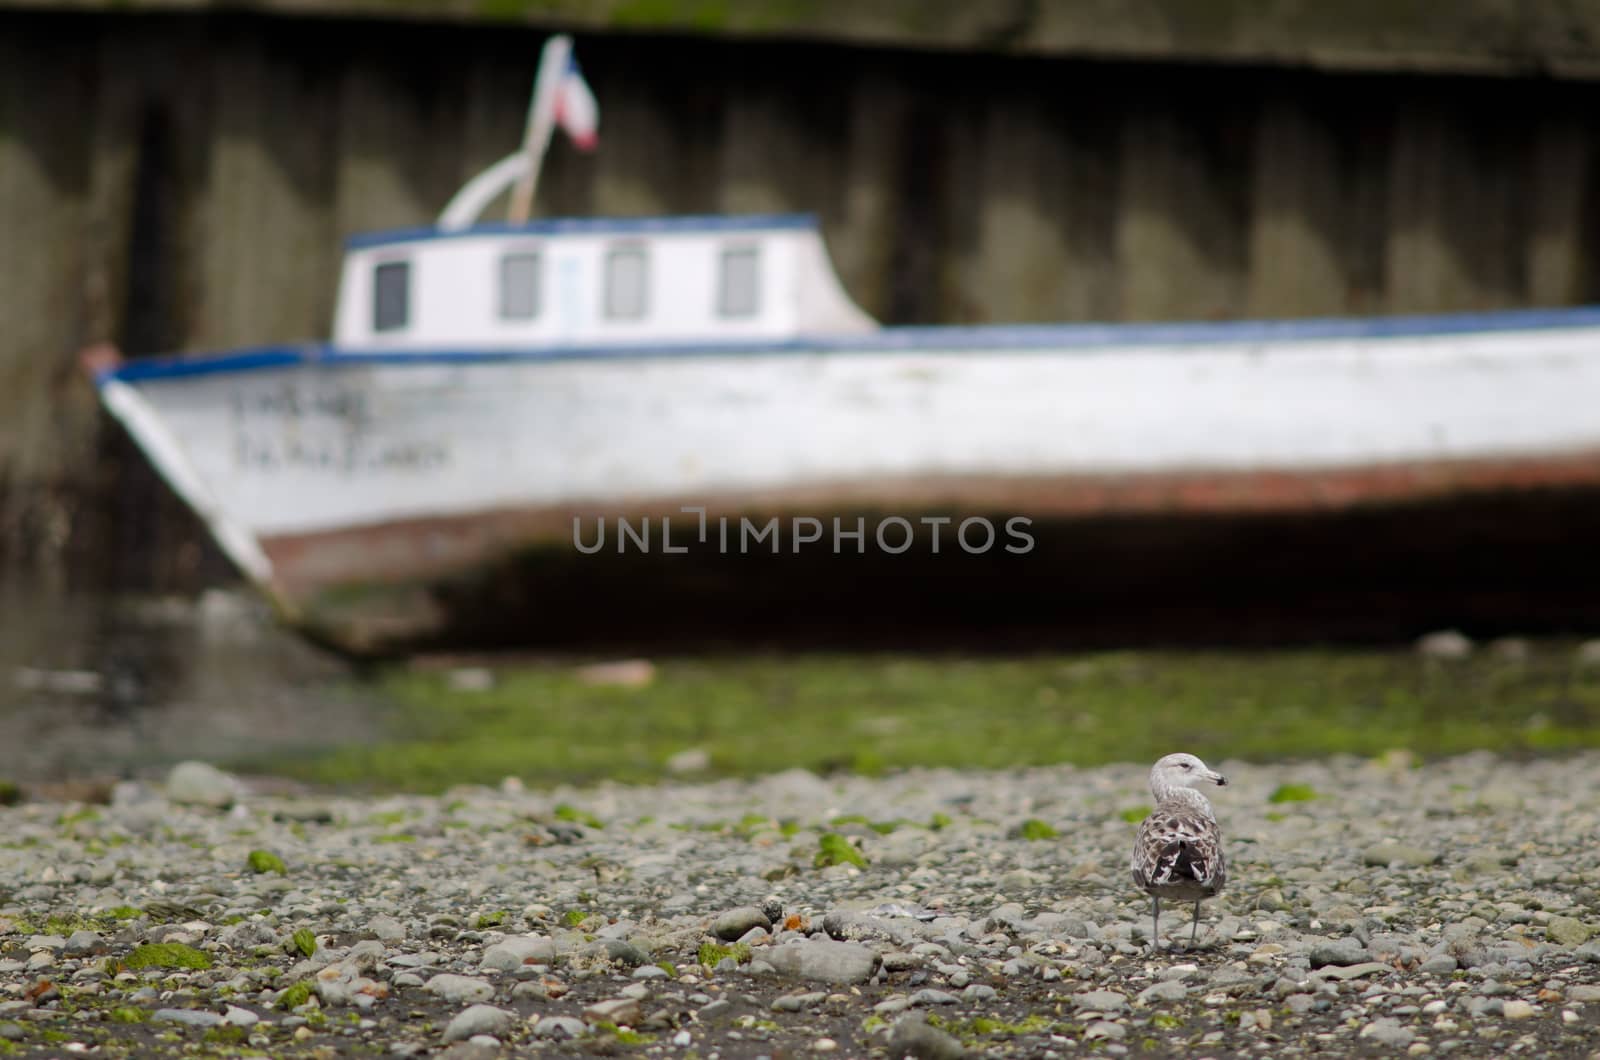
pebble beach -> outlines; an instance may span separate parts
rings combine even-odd
[[[1290,763],[1211,762],[1231,779],[1212,799],[1228,845],[1229,888],[1203,907],[1198,946],[1188,947],[1188,909],[1163,910],[1161,949],[1150,948],[1148,902],[1126,870],[1136,822],[1148,808],[1147,764],[993,772],[914,770],[871,779],[791,771],[753,779],[527,791],[516,781],[425,796],[326,795],[229,775],[196,761],[150,781],[117,783],[105,804],[54,801],[40,794],[0,810],[0,1055],[508,1056],[535,1053],[719,1058],[825,1056],[1600,1056],[1600,754],[1514,761],[1482,753],[1421,764],[1399,754]]]

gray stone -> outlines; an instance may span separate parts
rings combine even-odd
[[[518,1018],[516,1013],[485,1004],[473,1004],[453,1017],[444,1030],[443,1039],[447,1043],[467,1040],[476,1035],[500,1036],[506,1033]]]
[[[387,943],[397,943],[403,941],[406,937],[406,931],[404,926],[398,919],[385,915],[379,915],[372,918],[368,923],[367,930],[375,939]]]
[[[1323,967],[1313,974],[1317,979],[1346,981],[1371,975],[1382,975],[1396,971],[1392,965],[1374,961],[1368,961],[1346,966],[1330,965]]]
[[[198,761],[184,761],[170,769],[165,785],[167,798],[174,803],[226,809],[238,798],[240,787],[238,781],[232,776],[207,763]]]
[[[507,938],[485,950],[480,965],[481,970],[508,972],[515,971],[526,964],[548,964],[554,961],[557,955],[557,948],[554,941],[544,936],[530,935]]]
[[[260,1021],[260,1016],[253,1011],[236,1006],[229,1005],[224,1013],[224,1021],[234,1026],[245,1027],[253,1026]]]
[[[925,925],[913,919],[901,917],[875,916],[847,910],[836,910],[828,913],[823,919],[823,930],[831,938],[843,941],[879,940],[910,949],[925,940]]]
[[[1384,867],[1397,863],[1405,866],[1420,867],[1432,865],[1439,860],[1439,855],[1414,845],[1398,842],[1383,842],[1368,847],[1361,853],[1364,865]]]
[[[1367,948],[1352,936],[1335,939],[1327,939],[1314,943],[1309,950],[1309,960],[1313,967],[1320,967],[1328,965],[1353,965],[1363,962],[1368,957]]]
[[[1128,1006],[1127,997],[1119,992],[1108,990],[1096,990],[1073,995],[1071,1000],[1076,1009],[1111,1013],[1124,1011]]]
[[[1576,984],[1566,989],[1566,996],[1569,1000],[1586,1004],[1600,1002],[1600,985],[1588,984]]]
[[[733,1014],[733,1004],[725,998],[718,998],[705,1003],[696,1014],[696,1018],[701,1021],[712,1020],[720,1018],[730,1018]]]
[[[535,1037],[544,1039],[559,1040],[575,1039],[586,1033],[586,1025],[579,1019],[562,1016],[544,1016],[535,1025],[533,1031]]]
[[[725,941],[735,941],[740,939],[753,928],[771,929],[772,923],[762,910],[754,906],[742,906],[726,911],[716,918],[712,925],[712,933],[719,939]]]
[[[785,995],[774,1000],[771,1005],[772,1011],[787,1012],[798,1012],[822,1003],[826,998],[826,992],[811,992],[807,993]]]
[[[90,930],[80,930],[72,934],[67,940],[64,948],[66,953],[70,955],[81,956],[101,954],[109,951],[109,946],[106,942],[97,932]]]
[[[1575,918],[1567,916],[1552,916],[1546,927],[1546,936],[1552,943],[1565,947],[1573,947],[1578,946],[1589,940],[1595,933],[1595,928]]]
[[[249,920],[225,928],[218,936],[218,941],[229,948],[236,950],[249,950],[259,946],[270,946],[279,942],[278,935],[269,925],[258,920]]]
[[[876,953],[864,946],[854,943],[817,939],[808,940],[774,947],[766,951],[764,958],[779,974],[839,984],[862,983],[872,976],[877,964]]]
[[[483,1002],[493,997],[494,987],[485,980],[457,974],[444,973],[433,976],[426,983],[423,989],[445,1001],[453,1003]]]
[[[888,1047],[889,1057],[896,1058],[914,1057],[918,1060],[961,1060],[966,1054],[965,1048],[957,1039],[945,1032],[929,1025],[921,1014],[904,1016],[894,1024],[889,1037]]]
[[[962,992],[962,998],[969,1003],[978,1003],[995,1000],[998,995],[994,987],[984,984],[975,983],[966,986]]]
[[[1100,1040],[1119,1041],[1127,1035],[1127,1028],[1120,1024],[1107,1020],[1099,1020],[1090,1023],[1086,1028],[1084,1034],[1085,1040]]]
[[[501,1043],[495,1037],[488,1035],[477,1035],[466,1041],[454,1042],[438,1054],[439,1060],[497,1060],[501,1053]],[[405,1055],[417,1055],[420,1051]]]
[[[1473,642],[1459,631],[1453,630],[1445,630],[1429,633],[1419,638],[1416,643],[1417,652],[1427,658],[1452,661],[1462,660],[1471,656],[1473,649]]]
[[[932,1006],[957,1004],[959,1000],[956,996],[945,991],[930,988],[917,991],[910,998],[910,1003],[914,1006]]]
[[[630,998],[602,1000],[583,1009],[583,1019],[589,1023],[608,1023],[620,1026],[636,1026],[642,1018],[642,1012],[638,1001]]]
[[[600,940],[585,947],[582,952],[588,956],[600,956],[613,963],[630,968],[650,963],[650,956],[635,945],[625,940],[612,938]]]
[[[1383,1017],[1369,1023],[1362,1028],[1359,1034],[1359,1038],[1369,1038],[1385,1046],[1396,1049],[1402,1049],[1410,1045],[1415,1037],[1415,1033],[1395,1018]]]
[[[1183,1001],[1187,997],[1188,989],[1180,980],[1173,979],[1155,983],[1139,992],[1135,999],[1136,1004],[1145,1005]]]
[[[205,1010],[193,1009],[163,1008],[155,1011],[150,1018],[155,1022],[169,1022],[200,1027],[214,1027],[224,1023],[224,1017],[217,1013]]]

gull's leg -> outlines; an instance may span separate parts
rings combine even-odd
[[[1194,910],[1194,918],[1191,931],[1191,948],[1195,948],[1197,931],[1201,902],[1196,900]]]
[[[1153,907],[1153,919],[1151,941],[1151,950],[1159,949],[1159,919],[1160,901],[1158,896],[1152,895]]]

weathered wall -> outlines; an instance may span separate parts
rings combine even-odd
[[[846,286],[871,312],[891,321],[1158,319],[1468,309],[1579,302],[1595,297],[1594,164],[1600,85],[1542,80],[1382,76],[873,50],[811,44],[592,35],[578,49],[603,108],[602,151],[588,158],[558,147],[540,192],[541,213],[817,210]],[[460,182],[517,143],[541,31],[206,14],[127,16],[0,11],[0,555],[71,578],[181,584],[218,569],[196,531],[115,431],[104,427],[73,360],[83,342],[110,337],[133,354],[307,338],[326,333],[341,237],[356,230],[428,221]]]
[[[285,0],[0,0],[0,8],[132,12],[249,10],[277,15],[569,28],[584,32],[678,33],[766,41],[799,40],[882,47],[1124,59],[1260,64],[1378,72],[1419,72],[1600,78],[1600,0],[1341,0],[1321,3],[1302,0]]]

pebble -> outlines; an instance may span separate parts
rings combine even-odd
[[[1566,947],[1576,947],[1589,940],[1595,933],[1595,928],[1574,917],[1557,915],[1551,917],[1546,927],[1546,937],[1554,944]]]
[[[764,931],[771,928],[771,921],[760,908],[753,906],[743,906],[726,911],[717,917],[712,926],[712,932],[716,937],[725,941],[734,941],[739,940],[752,930],[758,928]]]
[[[1180,981],[1175,979],[1158,982],[1143,989],[1136,995],[1135,1002],[1140,1005],[1147,1005],[1182,1001],[1188,996],[1188,988]]]
[[[556,960],[557,950],[554,941],[544,936],[531,935],[508,938],[484,950],[480,967],[484,970],[506,972],[515,971],[527,964],[547,964]]]
[[[443,1032],[443,1041],[448,1042],[464,1041],[479,1035],[502,1036],[507,1032],[518,1018],[516,1013],[486,1004],[473,1004],[452,1018]]]
[[[771,1007],[773,1011],[786,1012],[798,1012],[822,1003],[828,996],[823,992],[812,992],[808,993],[786,995],[773,1000]]]
[[[959,1003],[959,997],[945,991],[930,988],[917,991],[909,998],[912,1006],[928,1006],[951,1005]]]
[[[842,984],[863,983],[872,976],[877,964],[877,957],[874,951],[860,944],[827,940],[813,939],[770,948],[762,956],[780,974],[794,977]]]
[[[1439,854],[1415,845],[1398,842],[1383,842],[1367,847],[1362,854],[1362,861],[1364,865],[1385,867],[1394,864],[1417,867],[1429,866],[1439,861]]]
[[[205,1010],[170,1008],[163,1008],[155,1011],[150,1018],[153,1022],[170,1022],[202,1027],[214,1027],[223,1023],[224,1017],[217,1013]]]
[[[424,989],[444,1001],[453,1003],[476,1002],[486,1001],[494,996],[494,987],[486,980],[450,973],[441,973],[427,980]]]
[[[32,1056],[45,1026],[115,1054],[137,1031],[113,1020],[63,1019],[59,998],[71,996],[79,1010],[137,1006],[193,1041],[222,1021],[245,1030],[253,1051],[492,1058],[586,1035],[603,1048],[592,1024],[627,1026],[655,1039],[641,1054],[692,1049],[700,1056],[963,1055],[962,1043],[935,1024],[985,1018],[1011,1024],[1046,1006],[1082,1029],[1055,1041],[1048,1025],[982,1042],[1018,1056],[1248,1053],[1299,1058],[1346,1043],[1382,1055],[1536,1055],[1546,1028],[1559,1028],[1577,1056],[1600,1051],[1600,940],[1593,935],[1594,869],[1572,836],[1600,833],[1600,753],[1513,763],[1482,754],[1404,766],[1343,758],[1278,765],[1228,764],[1231,785],[1213,799],[1230,839],[1230,889],[1204,907],[1200,949],[1182,953],[1186,921],[1171,928],[1179,952],[1147,951],[1149,904],[1123,873],[1132,826],[1120,815],[1147,802],[1144,765],[997,772],[907,771],[875,779],[790,773],[756,780],[534,792],[517,785],[456,789],[446,796],[238,796],[230,813],[144,794],[59,827],[67,806],[40,802],[0,810],[0,1035]],[[136,946],[155,941],[193,945],[215,962],[209,970],[116,971]],[[844,872],[814,866],[819,835],[835,829],[859,842],[869,868]],[[1012,838],[1014,823],[1031,817],[1073,825],[1072,844]],[[708,969],[699,962],[709,938],[746,940],[751,950]],[[288,875],[241,873],[249,849],[282,851]],[[315,991],[295,1014],[273,1007],[281,991],[303,981]],[[1273,804],[1268,796],[1290,781],[1319,792],[1309,803]],[[893,833],[833,821],[843,813],[896,824]],[[564,802],[606,826],[575,825],[551,811]],[[303,928],[319,941],[308,958],[293,937]],[[122,921],[102,916],[116,905],[142,911]]]
[[[951,1035],[926,1023],[926,1017],[919,1015],[904,1016],[894,1024],[889,1037],[888,1046],[889,1054],[896,1058],[912,1057],[922,1060],[962,1060],[966,1055],[966,1050],[962,1043]]]
[[[639,1002],[631,997],[600,1001],[583,1009],[583,1019],[590,1023],[609,1023],[619,1026],[635,1026],[641,1021],[642,1014]]]
[[[233,776],[207,763],[198,761],[187,761],[176,764],[169,772],[165,786],[166,797],[173,803],[223,809],[233,804],[240,792],[240,784]]]
[[[532,1030],[535,1037],[560,1041],[575,1039],[584,1035],[588,1029],[584,1022],[578,1019],[562,1016],[546,1016],[539,1019]]]
[[[1128,1008],[1127,997],[1120,992],[1108,990],[1097,990],[1073,995],[1070,1000],[1076,1009],[1103,1012],[1119,1012]]]
[[[1367,948],[1357,939],[1349,937],[1318,941],[1311,946],[1308,956],[1312,967],[1319,968],[1328,965],[1347,966],[1364,962],[1368,956]]]
[[[1370,1038],[1382,1045],[1394,1048],[1404,1048],[1410,1045],[1416,1036],[1414,1031],[1404,1025],[1397,1019],[1390,1017],[1384,1017],[1372,1021],[1363,1026],[1359,1034],[1359,1038]]]
[[[376,939],[386,943],[398,943],[403,941],[406,937],[405,927],[395,918],[381,914],[372,918],[368,925],[367,931]]]

